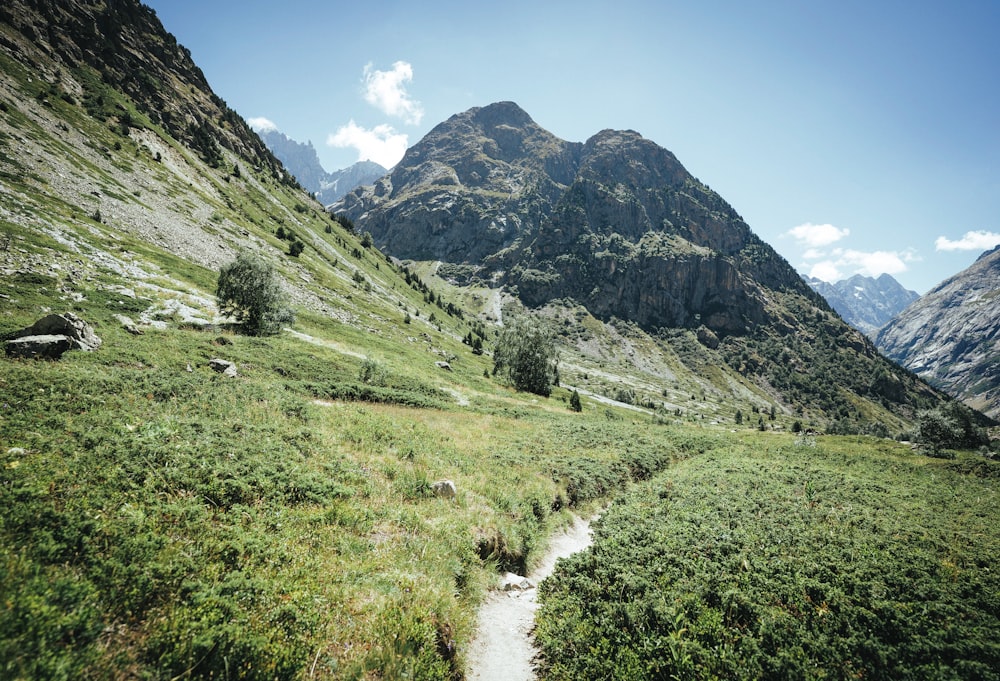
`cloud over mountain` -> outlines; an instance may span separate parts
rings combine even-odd
[[[364,99],[387,115],[403,119],[406,124],[419,125],[424,113],[421,103],[412,99],[406,90],[405,84],[413,80],[413,66],[406,61],[396,61],[389,72],[375,69],[371,63],[367,64],[364,70],[365,92]]]
[[[960,240],[951,240],[943,236],[938,237],[935,242],[935,248],[939,251],[951,251],[962,250],[983,251],[991,249],[1000,244],[1000,234],[983,230],[967,231]]]

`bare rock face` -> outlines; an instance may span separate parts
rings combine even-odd
[[[925,379],[994,419],[1000,419],[1000,246],[985,253],[970,267],[944,282],[911,305],[881,330],[875,343],[883,353]]]
[[[71,312],[60,314],[50,314],[15,334],[15,338],[7,343],[6,350],[8,356],[58,359],[68,350],[77,349],[87,351],[95,350],[101,346],[102,342],[90,325]]]
[[[791,267],[756,236],[728,204],[690,175],[670,152],[632,131],[601,131],[583,144],[562,141],[541,128],[514,103],[503,102],[452,116],[414,146],[392,172],[373,187],[355,191],[333,207],[373,234],[376,244],[396,257],[476,265],[481,278],[510,285],[528,306],[539,306],[558,298],[573,298],[600,318],[618,317],[632,320],[647,328],[705,326],[720,334],[740,334],[767,318],[764,287],[805,291],[805,285]]]

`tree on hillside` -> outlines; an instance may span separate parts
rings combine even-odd
[[[582,404],[580,396],[577,390],[574,389],[570,397],[569,405],[572,411],[578,412],[582,412]]]
[[[234,260],[220,269],[216,295],[220,311],[240,322],[244,333],[257,336],[272,335],[280,332],[282,325],[294,322],[294,312],[289,308],[273,267],[259,256],[241,251]]]
[[[551,393],[552,385],[557,375],[557,361],[554,336],[542,323],[532,318],[524,316],[512,320],[505,325],[499,335],[494,353],[494,365],[493,374],[505,377],[517,390],[529,392],[548,397]]]
[[[989,438],[984,428],[977,422],[976,413],[970,408],[955,399],[936,409],[923,411],[918,416],[919,441],[934,452],[946,447],[972,449],[989,443]]]

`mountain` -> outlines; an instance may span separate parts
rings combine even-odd
[[[920,297],[917,293],[906,289],[890,275],[885,273],[876,278],[858,275],[832,283],[813,278],[806,278],[807,283],[825,298],[830,305],[852,326],[874,339],[880,329],[896,315]]]
[[[485,282],[515,294],[522,304],[538,310],[559,303],[578,305],[602,321],[626,320],[661,340],[675,333],[693,333],[718,363],[771,394],[792,410],[804,400],[835,418],[866,420],[857,400],[884,403],[907,411],[932,398],[928,389],[879,355],[869,339],[845,324],[772,247],[763,242],[722,198],[687,172],[674,155],[633,131],[601,131],[583,143],[565,142],[541,128],[516,103],[502,102],[451,116],[411,148],[393,171],[370,187],[356,189],[331,208],[371,233],[379,246],[398,258],[449,263],[471,284]]]
[[[981,255],[973,265],[933,289],[888,323],[877,335],[876,344],[888,356],[944,390],[995,419],[1000,419],[1000,246]]]
[[[315,195],[320,202],[327,205],[334,203],[348,192],[362,185],[369,185],[379,178],[386,174],[387,170],[379,164],[369,161],[361,161],[341,170],[331,173],[324,169],[311,142],[301,143],[291,139],[277,130],[266,130],[258,133],[270,150],[298,180],[303,187]]]

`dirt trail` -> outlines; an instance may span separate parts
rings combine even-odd
[[[524,590],[499,591],[491,593],[479,612],[477,637],[472,643],[468,657],[467,680],[472,681],[533,681],[536,677],[532,663],[536,651],[531,634],[534,624],[534,616],[538,606],[535,587]],[[586,548],[591,544],[590,521],[577,518],[570,527],[552,537],[550,546],[537,568],[527,576],[532,585],[536,585],[553,572],[557,558],[568,556]]]

